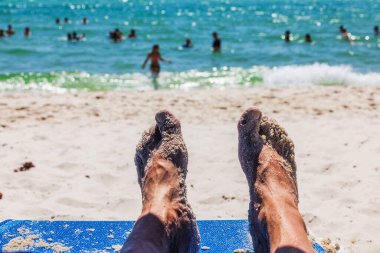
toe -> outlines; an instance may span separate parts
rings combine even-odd
[[[259,132],[261,121],[262,113],[257,107],[253,107],[246,110],[242,115],[238,123],[239,140],[238,153],[239,158],[241,166],[247,177],[249,182],[253,181],[252,177],[255,175],[255,171],[257,167],[259,154],[262,148],[262,141]]]
[[[149,154],[159,143],[160,141],[160,134],[159,130],[156,125],[154,125],[151,127],[142,134],[142,137],[139,142],[137,146],[136,145],[136,150],[137,154],[141,155],[147,153]]]
[[[252,133],[256,133],[258,134],[260,126],[260,121],[262,116],[262,112],[256,107],[252,107],[252,108],[247,109],[242,115],[238,123],[238,130],[240,134],[245,134],[248,132],[252,134]]]
[[[152,151],[157,148],[161,140],[161,136],[156,124],[149,129],[144,132],[137,146],[136,145],[135,163],[137,170],[139,183],[141,183],[141,179],[143,178],[144,174],[144,170],[147,164],[147,162],[149,158]]]
[[[162,136],[173,134],[176,134],[181,132],[180,127],[180,123],[178,119],[170,112],[166,110],[162,110],[157,113],[155,117],[157,124]]]

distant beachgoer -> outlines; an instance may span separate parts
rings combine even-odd
[[[339,30],[343,35],[345,28],[343,25],[340,25]]]
[[[183,48],[192,48],[193,46],[192,42],[191,42],[190,38],[187,38],[185,44],[184,43]]]
[[[109,34],[110,38],[111,39],[115,42],[119,42],[123,40],[123,34],[117,27],[115,30],[110,32]]]
[[[374,27],[374,32],[375,36],[376,36],[380,35],[379,28],[379,26],[377,25],[375,26]]]
[[[342,31],[342,39],[348,41],[346,42],[352,43],[351,36],[350,32],[349,34],[346,28],[345,27]]]
[[[87,25],[88,24],[88,20],[85,16],[85,18],[83,18],[82,23],[83,25]]]
[[[173,63],[169,60],[165,59],[161,56],[160,49],[158,44],[155,44],[153,47],[151,52],[149,53],[148,54],[142,66],[143,70],[149,60],[151,61],[150,70],[153,76],[156,77],[158,76],[160,72],[160,68],[159,61],[170,63]]]
[[[291,40],[291,32],[288,30],[286,30],[284,34],[284,41],[286,42],[290,42]]]
[[[31,36],[32,34],[29,27],[26,27],[24,31],[24,36],[27,37]]]
[[[123,34],[118,28],[116,29],[115,30],[115,37],[116,41],[122,41],[123,39]]]
[[[347,30],[344,28],[342,31],[342,38],[344,39],[348,39],[349,38],[349,34]]]
[[[60,23],[60,19],[58,18],[57,17],[55,21],[58,26]]]
[[[69,33],[67,35],[67,41],[72,41],[73,39],[72,35],[73,34]]]
[[[313,41],[310,34],[308,32],[305,36],[305,42],[310,43],[314,42]]]
[[[123,39],[123,34],[118,28],[116,29],[115,30],[115,37],[116,41],[122,41]]]
[[[3,29],[0,29],[0,38],[5,37],[5,33]]]
[[[9,36],[11,36],[15,34],[15,30],[14,32],[12,25],[8,25],[8,30],[7,28],[6,34]]]
[[[212,45],[213,49],[213,52],[220,52],[221,50],[221,39],[219,37],[217,32],[213,32],[212,35],[214,40]]]
[[[65,24],[69,23],[69,20],[66,16],[64,19],[64,23],[67,23]]]
[[[79,37],[78,37],[76,32],[73,32],[72,35],[73,40],[79,40]]]
[[[76,32],[73,32],[71,36],[71,40],[74,41],[80,41],[84,39],[85,38],[85,34],[83,34],[79,36],[78,35]]]
[[[128,36],[129,39],[133,39],[137,38],[136,30],[135,29],[131,29],[131,30]]]

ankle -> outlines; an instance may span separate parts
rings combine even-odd
[[[165,224],[169,223],[177,218],[180,207],[181,197],[179,173],[173,163],[169,161],[153,157],[143,181],[142,189],[143,201],[143,206],[142,215],[151,214],[155,215]]]
[[[270,243],[270,252],[314,252],[308,238],[306,228],[304,222],[292,195],[288,193],[288,197],[283,195],[279,198],[276,196],[263,200],[263,207],[259,212],[259,218],[261,223],[266,225],[266,229],[268,232]]]
[[[307,231],[303,220],[298,208],[297,189],[291,177],[281,163],[273,162],[269,164],[264,168],[259,168],[260,175],[254,186],[254,192],[258,195],[257,198],[261,200],[261,204],[258,213],[259,222],[264,225],[269,237],[271,252],[282,252],[276,250],[285,249],[294,249],[294,252],[301,252],[295,249],[300,249],[306,252],[313,252],[312,248],[307,236]],[[270,167],[270,171],[265,170]],[[293,252],[288,250],[283,252]]]

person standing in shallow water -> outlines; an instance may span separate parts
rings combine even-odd
[[[339,29],[340,33],[344,33],[345,27],[342,25],[340,25]]]
[[[129,34],[128,37],[129,39],[133,39],[137,38],[136,30],[135,29],[131,29]]]
[[[8,36],[13,36],[15,34],[15,30],[14,32],[12,25],[8,25],[8,28],[6,32]]]
[[[220,39],[218,34],[217,32],[213,32],[212,35],[214,40],[213,41],[212,48],[213,46],[213,52],[220,52],[221,50],[221,39]]]
[[[193,46],[193,45],[190,38],[186,38],[185,45],[184,43],[183,48],[192,48]]]
[[[284,41],[287,42],[291,42],[291,33],[288,29],[287,31],[285,31],[284,37]]]
[[[31,32],[29,27],[26,27],[24,31],[24,36],[27,37],[31,36],[32,33]]]
[[[110,39],[114,41],[115,42],[121,42],[123,40],[123,36],[124,37],[122,32],[117,28],[115,30],[110,32],[109,35]]]
[[[345,27],[342,32],[342,39],[350,43],[351,44],[353,44],[353,41],[351,39],[351,35],[347,30]]]
[[[376,36],[380,35],[379,28],[379,26],[377,25],[375,26],[374,27],[374,35]]]
[[[169,63],[173,63],[169,60],[165,59],[161,56],[160,49],[158,44],[155,44],[153,47],[151,52],[149,53],[148,54],[143,64],[142,65],[143,70],[149,60],[151,61],[150,70],[152,74],[153,77],[158,77],[158,76],[160,72],[160,67],[159,63],[160,61]]]
[[[305,36],[305,42],[308,43],[312,43],[313,41],[310,34],[308,32]]]

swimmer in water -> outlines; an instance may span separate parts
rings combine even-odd
[[[88,24],[88,20],[85,16],[85,18],[83,18],[82,23],[83,25],[87,25]]]
[[[0,38],[5,37],[5,33],[3,29],[0,29]]]
[[[160,49],[158,44],[155,44],[152,49],[152,50],[147,56],[142,66],[143,70],[149,60],[151,61],[150,70],[152,74],[153,77],[157,77],[159,75],[160,69],[159,61],[170,63],[173,63],[169,60],[165,59],[161,56]]]
[[[351,34],[349,33],[348,32],[346,28],[345,27],[342,31],[342,39],[345,40],[350,43],[354,43],[353,42],[351,39]]]
[[[67,41],[72,41],[73,39],[72,35],[73,34],[69,33],[67,35]]]
[[[60,23],[60,19],[58,18],[56,18],[55,22],[58,26]]]
[[[73,32],[72,35],[72,40],[79,41],[83,40],[85,38],[85,34],[81,34],[80,36],[75,32]]]
[[[376,36],[380,35],[379,28],[379,26],[377,25],[375,26],[374,27],[374,32],[375,36]]]
[[[76,32],[73,32],[72,35],[73,40],[78,41],[79,41],[79,38]]]
[[[221,50],[221,39],[219,37],[217,32],[213,32],[212,35],[214,40],[213,43],[212,48],[213,46],[213,52],[220,52]]]
[[[285,30],[284,39],[285,42],[290,42],[291,40],[291,33],[288,29],[286,32]]]
[[[12,25],[8,25],[8,30],[7,28],[6,34],[9,36],[11,36],[15,34],[15,30],[14,32]]]
[[[191,42],[190,38],[186,38],[186,41],[184,45],[183,44],[183,48],[192,48],[193,46],[192,42]]]
[[[112,31],[109,33],[110,39],[114,41],[115,42],[121,42],[123,39],[123,33],[117,28],[113,31]]]
[[[310,34],[308,32],[305,36],[305,42],[308,43],[312,43],[313,41]]]
[[[31,32],[29,27],[26,27],[24,31],[24,36],[27,37],[31,36],[32,33]]]
[[[135,29],[131,29],[131,30],[128,36],[129,39],[133,39],[137,38],[136,31]]]
[[[343,25],[340,25],[339,29],[340,33],[342,33],[343,35],[345,28]]]
[[[69,20],[66,16],[64,19],[64,23],[68,24],[69,22]]]

